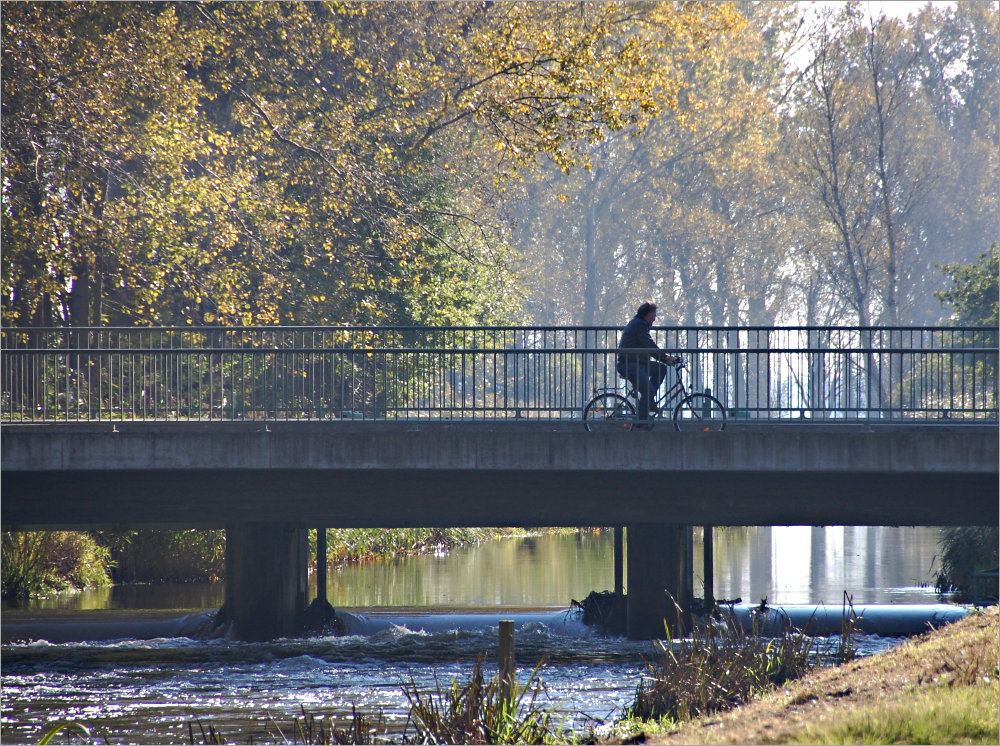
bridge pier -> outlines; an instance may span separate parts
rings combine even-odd
[[[632,639],[663,638],[666,633],[664,623],[668,626],[672,637],[691,629],[690,615],[692,591],[692,574],[690,544],[692,529],[691,525],[659,523],[627,525],[627,636]]]
[[[230,623],[229,636],[243,641],[262,641],[295,634],[300,630],[305,609],[308,589],[308,554],[307,531],[286,524],[270,523],[242,523],[228,525],[226,529],[226,576],[224,620]]]

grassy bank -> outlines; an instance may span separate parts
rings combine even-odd
[[[673,731],[650,736],[647,742],[666,744],[819,744],[874,743],[997,744],[1000,740],[998,729],[998,641],[1000,634],[997,606],[951,625],[913,639],[885,653],[831,668],[821,669],[741,707],[683,723]]]

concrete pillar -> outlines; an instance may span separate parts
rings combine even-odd
[[[282,524],[244,523],[227,526],[226,618],[231,622],[230,637],[246,641],[262,641],[295,634],[300,630],[308,586],[308,547],[306,530]]]
[[[714,530],[712,525],[705,525],[703,531],[703,564],[704,586],[704,601],[706,613],[710,613],[714,608],[715,604],[714,589]]]
[[[690,629],[691,569],[688,550],[691,527],[679,524],[630,524],[627,528],[627,636],[632,639],[662,639],[666,634],[664,622],[668,625],[671,636],[677,636]]]
[[[613,530],[614,538],[614,546],[613,550],[614,562],[614,594],[619,595],[624,594],[624,543],[623,534],[624,530],[622,526],[615,526]]]
[[[326,528],[318,528],[317,533],[316,566],[317,588],[317,599],[323,602],[328,602],[327,580],[328,576],[327,535]]]

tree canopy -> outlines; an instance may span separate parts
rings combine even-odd
[[[508,317],[516,311],[516,291],[505,280],[509,249],[495,203],[505,183],[542,157],[566,170],[580,161],[579,145],[618,130],[642,127],[652,117],[676,106],[680,86],[656,54],[667,46],[691,54],[735,22],[728,9],[708,3],[193,3],[37,3],[11,4],[3,18],[4,254],[3,267],[4,321],[33,324],[434,322]]]
[[[521,319],[549,323],[618,323],[643,299],[659,301],[667,324],[932,323],[942,318],[934,294],[949,282],[941,267],[969,262],[996,237],[1000,169],[998,3],[962,0],[948,7],[929,5],[905,20],[870,14],[858,0],[827,8],[807,22],[806,4],[741,2],[482,2],[10,3],[2,17],[2,321],[20,325],[485,323]]]

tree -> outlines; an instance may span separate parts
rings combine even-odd
[[[587,149],[588,169],[564,174],[552,168],[525,188],[525,197],[516,210],[521,223],[515,242],[526,251],[525,263],[534,281],[529,297],[538,321],[560,316],[586,323],[618,323],[644,298],[657,298],[665,323],[767,323],[780,304],[783,243],[775,238],[784,229],[780,216],[786,190],[779,186],[775,166],[778,108],[784,71],[780,60],[794,19],[794,6],[743,3],[732,5],[747,17],[716,36],[694,56],[666,48],[657,60],[682,86],[676,109],[669,109],[637,133],[614,133]]]
[[[927,5],[912,21],[912,41],[919,53],[915,62],[922,90],[936,123],[929,131],[935,133],[931,144],[939,170],[932,189],[911,214],[914,253],[912,269],[903,279],[903,297],[914,322],[936,322],[941,316],[934,292],[946,279],[940,272],[944,264],[974,262],[978,248],[989,245],[997,233],[997,215],[1000,210],[1000,162],[1000,131],[997,118],[1000,85],[1000,7],[996,2],[959,2],[952,8]]]
[[[127,210],[118,209],[127,193],[141,197],[154,187],[146,175],[157,174],[162,179],[182,168],[185,158],[196,158],[199,140],[191,129],[196,117],[196,89],[182,70],[197,59],[188,51],[197,44],[187,29],[182,33],[174,8],[129,4],[91,6],[74,3],[20,3],[5,8],[3,18],[3,276],[4,322],[92,325],[116,313],[122,287],[130,285],[141,298],[147,291],[130,270],[143,262],[126,232]]]
[[[934,294],[941,302],[951,305],[954,309],[952,319],[955,324],[974,326],[996,326],[1000,321],[1000,311],[998,311],[998,284],[1000,276],[1000,242],[994,242],[987,253],[982,254],[976,262],[971,264],[949,264],[942,267],[943,271],[952,278],[952,287],[945,291],[939,291]]]
[[[826,12],[812,35],[814,57],[793,100],[795,117],[788,125],[797,142],[802,210],[820,221],[810,240],[814,265],[821,266],[825,280],[851,311],[847,319],[863,325],[912,323],[933,318],[927,302],[940,282],[935,265],[945,258],[962,256],[968,246],[981,245],[994,234],[997,192],[995,120],[982,107],[986,99],[996,102],[996,86],[989,73],[995,70],[995,32],[997,17],[995,4],[961,3],[956,11],[938,12],[928,7],[905,24],[882,16],[868,18],[862,5],[851,3]],[[971,121],[983,127],[972,136]]]
[[[73,4],[21,3],[4,12],[4,319],[9,323],[314,323],[434,320],[510,315],[515,297],[509,285],[494,281],[509,252],[497,208],[506,183],[542,158],[568,169],[581,161],[580,142],[642,123],[672,101],[673,82],[651,63],[654,51],[669,44],[700,46],[728,13],[712,4],[604,3],[589,7],[565,3],[357,3]]]

